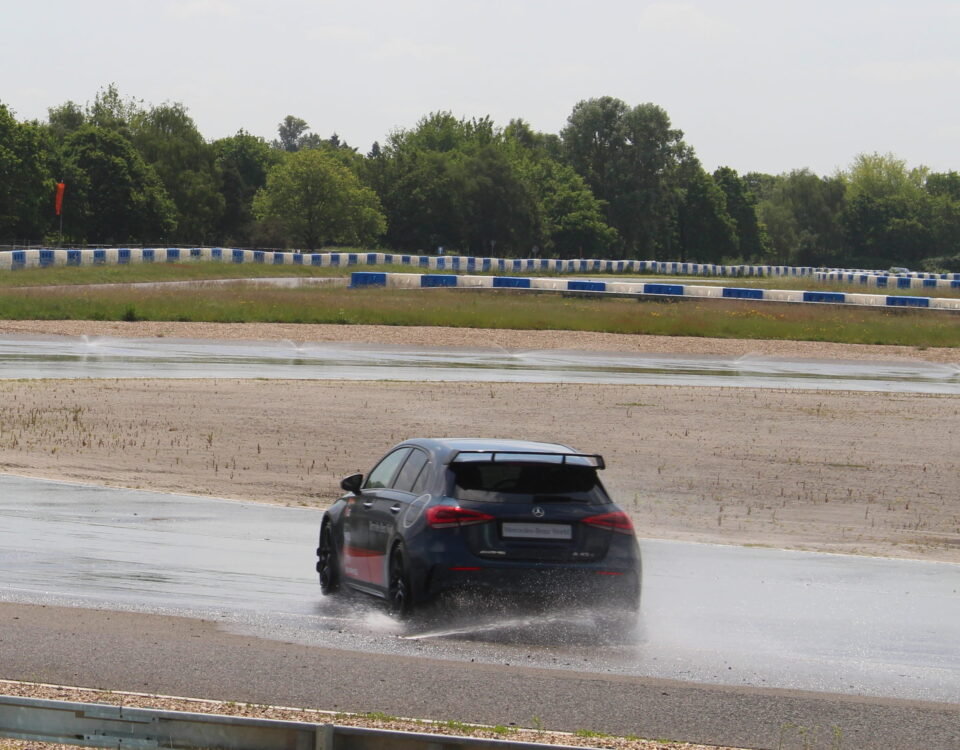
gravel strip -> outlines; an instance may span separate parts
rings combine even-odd
[[[573,734],[518,727],[497,727],[407,719],[377,715],[360,715],[317,710],[133,693],[0,680],[0,694],[13,696],[140,708],[317,723],[331,723],[342,726],[351,726],[453,736],[459,736],[619,750],[739,750],[734,748],[609,736],[587,737]],[[32,750],[36,748],[70,748],[74,746],[25,741],[0,740],[0,750]]]

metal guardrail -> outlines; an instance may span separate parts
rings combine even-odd
[[[239,717],[27,698],[0,695],[0,736],[12,739],[107,748],[163,748],[171,750],[386,750],[565,750],[575,750],[567,746],[407,732],[303,722]]]

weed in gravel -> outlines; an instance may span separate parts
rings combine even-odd
[[[574,732],[574,736],[586,738],[609,738],[613,736],[607,733],[586,729],[578,729]]]
[[[812,750],[818,747],[818,734],[822,728],[819,724],[811,727],[788,721],[781,725],[777,750],[783,750],[788,746],[784,744],[787,740],[796,739],[800,744],[796,746],[803,750]],[[829,750],[842,750],[843,731],[841,727],[834,725],[829,728],[831,733]]]

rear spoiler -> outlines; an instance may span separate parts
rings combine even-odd
[[[455,453],[448,463],[484,462],[533,462],[554,463],[591,466],[599,470],[605,469],[605,461],[601,455],[569,452],[512,450],[462,450]],[[549,457],[559,459],[558,461],[548,461]],[[575,461],[568,459],[580,459]]]

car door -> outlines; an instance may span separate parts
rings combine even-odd
[[[384,557],[386,553],[381,535],[377,530],[381,522],[377,519],[384,501],[383,492],[390,489],[403,463],[412,449],[405,446],[388,453],[370,472],[357,495],[349,501],[344,528],[343,568],[345,575],[356,588],[371,589],[379,593],[386,586]]]
[[[376,489],[369,499],[370,505],[364,509],[366,514],[368,542],[370,549],[377,552],[368,559],[371,565],[380,564],[380,569],[375,573],[371,571],[370,583],[380,587],[386,594],[390,547],[398,533],[402,533],[398,525],[415,496],[412,491],[414,485],[427,463],[428,457],[425,451],[413,447],[388,486]]]

